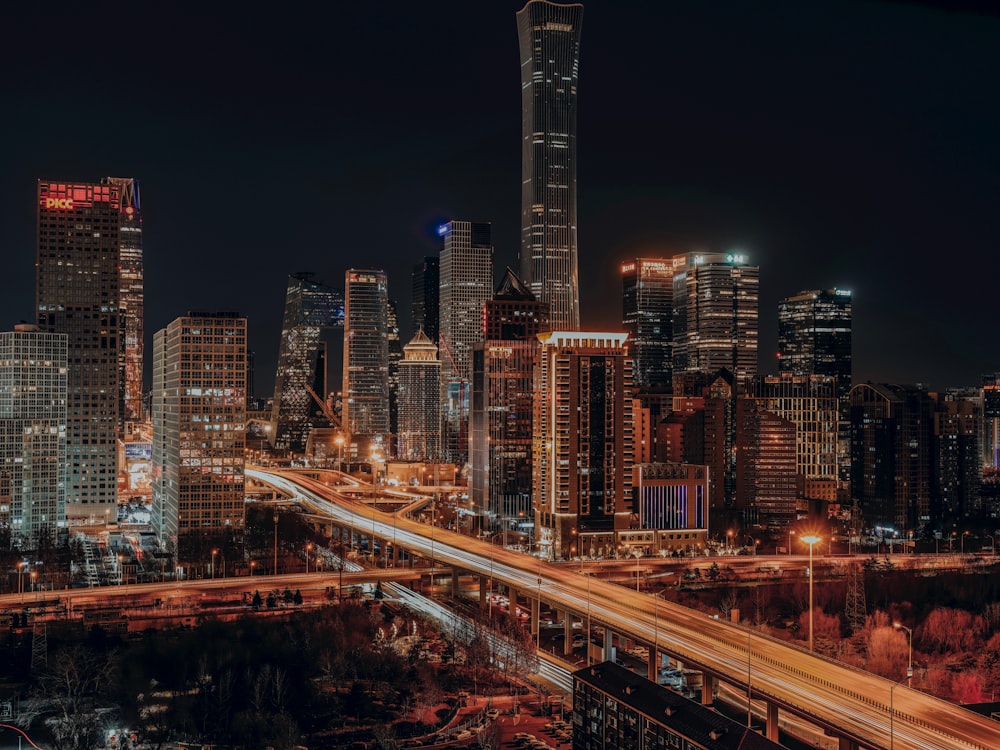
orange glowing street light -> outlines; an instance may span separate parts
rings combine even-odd
[[[821,538],[814,534],[808,534],[800,537],[801,541],[809,545],[809,565],[808,569],[809,585],[809,651],[812,652],[814,648],[813,623],[814,614],[813,611],[813,551],[814,545],[820,542]]]

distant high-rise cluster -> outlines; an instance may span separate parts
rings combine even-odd
[[[149,414],[143,400],[144,278],[142,207],[137,179],[108,177],[98,182],[37,181],[37,321],[0,334],[0,519],[22,540],[82,524],[112,525],[136,492],[118,496],[120,465],[128,466],[129,447],[151,451],[152,525],[164,547],[244,525],[246,424],[257,429],[252,456],[314,466],[361,471],[387,460],[416,465],[394,478],[422,485],[453,476],[468,484],[470,528],[546,557],[699,553],[719,529],[758,528],[781,534],[802,518],[827,516],[881,534],[935,534],[973,515],[988,519],[1000,513],[1000,373],[985,374],[979,387],[932,392],[918,384],[852,382],[853,297],[845,288],[809,288],[786,297],[777,305],[778,375],[759,374],[760,269],[744,251],[644,253],[621,263],[621,330],[582,330],[580,316],[577,208],[577,121],[582,5],[531,0],[516,14],[522,101],[519,273],[508,268],[495,286],[492,223],[452,219],[440,225],[434,256],[415,248],[409,313],[390,296],[387,275],[375,263],[346,270],[342,289],[301,271],[288,277],[272,400],[256,404],[246,319],[234,312],[188,312],[155,334]]]

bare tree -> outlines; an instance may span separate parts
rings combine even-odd
[[[114,656],[102,658],[80,644],[56,652],[51,656],[47,668],[39,674],[38,681],[39,699],[45,702],[53,714],[45,721],[52,734],[55,750],[82,750],[96,746],[102,725],[100,700],[104,690],[109,687],[115,664]]]

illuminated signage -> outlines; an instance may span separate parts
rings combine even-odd
[[[44,206],[46,209],[71,210],[74,208],[73,198],[46,197],[44,200]]]
[[[125,212],[128,216],[132,216],[134,213],[134,209],[132,206],[128,206],[125,208]]]
[[[746,262],[746,256],[742,254],[728,254],[727,257],[727,262],[740,264]]]
[[[443,224],[438,227],[437,232],[439,236],[443,236],[449,233],[449,228],[448,224]]]

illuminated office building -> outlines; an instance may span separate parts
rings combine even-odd
[[[445,460],[463,466],[468,459],[468,429],[472,347],[483,340],[482,315],[483,305],[493,294],[491,227],[490,223],[475,223],[463,221],[450,221],[439,228],[443,242],[440,257],[440,290],[439,343],[441,351],[444,404],[444,440]]]
[[[44,332],[67,335],[67,436],[66,517],[69,524],[117,519],[118,437],[121,426],[124,321],[121,309],[122,197],[119,184],[64,183],[39,180],[37,187],[37,243],[36,283],[37,325]]]
[[[632,364],[625,351],[625,333],[560,331],[540,334],[541,350],[536,370],[533,428],[533,492],[539,553],[548,558],[565,558],[574,544],[613,549],[616,543],[616,531],[629,528],[633,513],[632,480],[633,450],[632,413]]]
[[[344,315],[344,292],[313,279],[311,272],[291,275],[288,280],[271,418],[272,425],[271,442],[276,449],[298,453],[303,451],[310,431],[315,427],[327,425],[321,409],[308,389],[312,389],[321,400],[328,397],[328,366],[331,360],[331,349],[338,354],[343,335]]]
[[[671,385],[673,290],[673,261],[669,259],[636,258],[625,262],[621,265],[622,287],[623,325],[629,335],[628,348],[634,364],[635,385],[636,389],[669,389]]]
[[[65,525],[65,509],[67,430],[67,335],[39,331],[36,325],[18,325],[13,332],[0,332],[0,471],[9,487],[4,516],[14,539],[28,547],[37,542],[39,532],[46,527],[50,533]]]
[[[411,316],[413,330],[423,330],[426,336],[432,341],[437,343],[439,331],[439,306],[440,282],[439,257],[429,256],[414,266],[411,274],[412,286]]]
[[[837,377],[838,395],[843,396],[850,390],[852,373],[852,296],[850,291],[838,289],[804,291],[782,300],[778,308],[779,329],[778,348],[778,372],[799,375],[819,375]]]
[[[759,267],[749,265],[746,255],[736,253],[690,253],[674,257],[673,282],[673,376],[685,373],[714,373],[724,368],[734,374],[738,391],[756,374],[758,349]]]
[[[930,394],[935,400],[933,435],[933,461],[934,494],[932,504],[932,516],[935,521],[939,518],[951,523],[960,522],[979,510],[979,492],[982,481],[981,442],[983,432],[982,401],[979,389],[950,389],[944,393]]]
[[[404,461],[441,461],[441,367],[437,346],[419,329],[412,341],[403,347],[404,355],[398,366],[398,391],[397,395],[398,411],[397,456]]]
[[[143,417],[144,323],[144,275],[141,205],[138,179],[130,178],[109,178],[102,182],[115,186],[118,190],[121,202],[119,233],[120,282],[121,338],[121,380],[122,394],[120,410],[123,423],[141,421]]]
[[[577,230],[577,98],[580,40],[583,6],[579,4],[563,5],[540,0],[530,0],[517,15],[521,77],[522,111],[521,277],[538,300],[549,304],[552,327],[558,330],[578,330],[580,326]]]
[[[389,300],[387,312],[387,345],[389,392],[390,398],[389,405],[390,433],[394,435],[398,433],[398,407],[399,367],[404,356],[404,349],[401,341],[399,324],[398,319],[397,304],[395,300]]]
[[[247,320],[234,312],[189,312],[154,334],[154,352],[152,414],[153,420],[153,526],[162,543],[177,542],[179,536],[200,532],[215,532],[244,525],[245,511],[244,471],[245,455]]]
[[[839,466],[838,440],[841,410],[838,395],[838,379],[832,376],[783,373],[779,376],[768,376],[754,381],[751,394],[753,399],[765,409],[795,424],[796,446],[796,472],[800,476],[804,497],[833,503],[837,501]]]
[[[537,335],[548,327],[547,305],[537,300],[509,267],[492,297],[483,307],[483,324],[486,340],[473,348],[470,461],[470,498],[475,509],[487,519],[487,525],[494,531],[528,531],[533,527],[534,517],[531,502],[532,460],[533,372],[540,345]]]
[[[916,386],[866,383],[854,386],[849,393],[851,434],[851,493],[861,513],[865,527],[887,527],[899,532],[921,529],[931,520],[933,401],[925,390]]]
[[[385,272],[380,270],[351,269],[346,272],[345,295],[343,391],[343,424],[350,436],[354,449],[367,456],[369,443],[382,444],[389,431],[388,323],[388,292]]]
[[[1000,372],[983,376],[982,397],[983,431],[982,438],[982,461],[984,469],[994,473],[1000,472]]]
[[[759,401],[747,398],[737,400],[736,427],[736,488],[735,507],[741,511],[746,525],[779,528],[786,527],[797,519],[796,424],[769,410]]]

